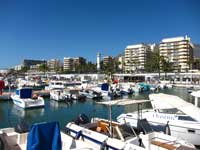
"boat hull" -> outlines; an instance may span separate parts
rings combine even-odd
[[[62,94],[59,95],[59,94],[54,93],[50,92],[50,99],[57,101],[64,101],[65,100],[65,96]]]
[[[175,137],[179,137],[181,139],[189,142],[195,145],[200,145],[200,123],[196,122],[182,121],[175,121],[173,117],[169,115],[164,119],[163,120],[162,116],[156,115],[156,113],[150,112],[152,113],[147,112],[143,112],[142,114],[142,118],[146,118],[150,124],[157,125],[166,125],[169,120],[169,125],[171,133],[171,135]],[[138,113],[129,113],[127,114],[123,114],[118,117],[117,116],[117,121],[121,123],[125,123],[123,122],[126,121],[126,123],[130,123],[132,127],[137,128]],[[150,114],[147,114],[148,113]]]
[[[23,99],[16,95],[12,95],[11,97],[13,101],[14,104],[20,107],[25,109],[28,108],[43,107],[44,107],[45,103],[44,104],[44,99],[42,97],[38,97],[38,99],[33,99],[27,98],[29,99]]]

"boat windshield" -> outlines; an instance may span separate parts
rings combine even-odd
[[[122,135],[125,140],[127,140],[133,137],[135,137],[135,135],[133,131],[135,130],[129,125],[125,124],[122,125],[120,125],[120,128],[119,126]]]
[[[196,121],[196,120],[189,116],[178,116],[178,120],[189,121]]]
[[[178,114],[185,115],[183,112],[176,108],[172,108],[170,109],[159,109],[159,112],[162,113],[174,114]]]
[[[105,120],[96,120],[92,123],[90,123],[83,126],[85,127],[95,131],[108,135],[111,133],[113,138],[119,139],[120,140],[125,141],[134,137],[135,137],[134,131],[131,127],[130,125],[125,124],[121,125],[117,123],[113,122],[112,123],[112,133],[110,132],[110,128],[109,124],[110,125],[109,121]]]
[[[177,114],[178,116],[178,120],[189,121],[197,121],[191,117],[187,115],[183,112],[175,108],[172,109],[160,109],[159,112],[162,113],[173,114]]]

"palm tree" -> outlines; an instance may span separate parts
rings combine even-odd
[[[167,59],[163,57],[165,56],[161,56],[160,59],[162,71],[165,73],[165,79],[167,75],[167,72],[169,72],[173,70],[172,65],[173,65],[169,60],[165,60]]]

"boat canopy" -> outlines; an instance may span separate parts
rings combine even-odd
[[[150,100],[139,100],[125,99],[121,99],[119,100],[107,101],[101,102],[97,102],[98,104],[109,105],[116,105],[121,106],[133,104],[139,104],[143,103],[150,102]]]
[[[187,102],[179,97],[177,96],[171,95],[160,93],[158,94],[150,94],[149,96],[149,100],[150,98],[153,109],[171,109],[175,108],[181,111],[187,115],[188,115],[194,119],[198,121],[200,121],[200,108],[199,108],[188,102]]]
[[[27,98],[31,98],[32,96],[32,89],[30,88],[21,88],[16,90],[16,95],[17,95],[21,96],[19,97],[24,99]]]
[[[53,149],[57,150],[61,150],[62,148],[61,138],[60,131],[60,127],[58,122],[50,122],[46,123],[37,123],[33,125],[32,126],[28,135],[27,144],[27,150],[31,150],[35,149],[40,150],[46,149],[53,150]]]

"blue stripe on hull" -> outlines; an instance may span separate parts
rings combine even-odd
[[[21,105],[22,102],[14,99],[13,101],[17,102],[15,103],[20,103]]]
[[[81,134],[82,137],[87,139],[99,145],[103,145],[106,143],[101,142],[90,137],[83,134]],[[74,129],[67,128],[67,130],[76,134],[79,133],[77,131],[73,130]],[[114,147],[110,146],[106,144],[106,147],[114,150],[121,150]]]

